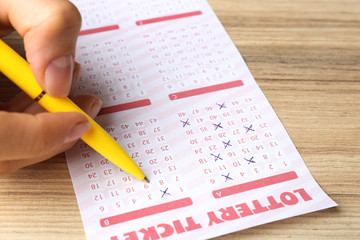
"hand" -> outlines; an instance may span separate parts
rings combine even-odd
[[[74,61],[76,41],[81,25],[81,17],[75,6],[66,0],[0,0],[0,38],[15,29],[24,39],[24,44],[27,58],[36,79],[40,85],[51,97],[65,97],[69,94],[72,84],[79,77],[79,67]],[[0,103],[0,176],[8,174],[20,168],[45,160],[71,147],[90,127],[88,120],[82,114],[73,112],[47,113],[35,102],[22,92],[9,103]],[[72,100],[92,117],[96,116],[101,107],[101,101],[94,96],[78,96]]]

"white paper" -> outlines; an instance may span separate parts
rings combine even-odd
[[[83,26],[78,40],[76,61],[82,64],[83,72],[76,94],[93,94],[104,100],[104,106],[96,121],[112,135],[141,168],[150,181],[149,185],[134,178],[112,164],[81,141],[66,153],[68,163],[86,233],[88,239],[206,239],[258,225],[330,207],[337,206],[321,189],[312,177],[281,123],[253,78],[243,59],[207,2],[203,0],[179,0],[175,1],[155,0],[120,1],[110,0],[74,0],[83,17]]]

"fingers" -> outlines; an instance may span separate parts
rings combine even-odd
[[[80,82],[81,70],[82,68],[80,64],[76,62],[74,64],[73,77],[71,89],[69,95],[70,97],[74,95],[78,86],[79,80]]]
[[[88,95],[80,95],[72,98],[70,99],[91,117],[91,118],[95,118],[99,112],[101,108],[102,104],[101,100],[94,96]],[[37,102],[33,102],[32,104],[27,107],[24,111],[25,113],[36,114],[43,112],[46,112],[46,110],[40,106]]]
[[[40,154],[38,156],[31,158],[17,160],[11,161],[11,163],[7,166],[9,173],[30,165],[46,160],[61,152],[63,152],[69,149],[76,143],[77,138],[75,141],[72,141],[57,148],[55,150]],[[72,101],[76,104],[87,113],[90,117],[95,118],[98,113],[101,109],[102,101],[95,97],[90,95],[83,95],[72,98]],[[44,111],[40,105],[35,102],[32,107],[28,109],[29,112],[33,110],[40,112]],[[1,160],[0,163],[1,166]]]
[[[2,143],[0,147],[0,159],[5,160],[28,158],[32,158],[46,153],[53,152],[58,148],[81,137],[85,132],[89,130],[90,125],[85,116],[79,113],[70,112],[72,113],[41,113],[36,115],[1,112],[0,115],[0,120],[2,123],[0,140]],[[8,150],[12,148],[12,152]]]
[[[36,102],[26,95],[24,92],[21,92],[13,99],[9,103],[3,104],[5,103],[0,103],[0,110],[4,111],[13,112],[36,114],[47,111]],[[102,105],[102,101],[96,97],[91,95],[79,95],[71,98],[71,100],[90,116],[90,117],[95,118],[99,111]]]
[[[32,114],[25,114],[0,112],[0,121],[2,124],[0,127],[0,140],[2,143],[0,146],[0,176],[8,174],[21,168],[50,158],[57,154],[70,148],[87,130],[87,120],[82,114],[76,113],[46,113],[38,103],[34,102],[24,110]],[[94,118],[100,110],[102,103],[98,98],[89,95],[75,96],[72,100],[91,117]]]
[[[82,114],[74,112],[61,112],[55,113],[41,112],[42,110],[37,103],[27,109],[28,112],[35,112],[40,111],[40,113],[34,114],[0,112],[0,142],[0,161],[5,160],[33,158],[51,153],[55,155],[63,150],[66,145],[70,144],[79,139],[90,127],[87,118]],[[75,103],[92,117],[95,117],[100,110],[102,102],[94,96],[78,96],[73,99]]]
[[[71,98],[71,100],[77,105],[92,118],[95,118],[99,112],[102,106],[102,101],[96,97],[91,95],[81,95]]]
[[[11,101],[6,104],[6,108],[2,109],[11,112],[22,112],[31,105],[33,104],[34,100],[29,97],[26,93],[22,92],[19,93],[19,94],[14,97]]]
[[[58,97],[64,97],[68,95],[71,87],[72,77],[74,66],[74,60],[76,41],[81,25],[81,17],[75,6],[67,0],[29,0],[25,1],[21,0],[0,0],[0,23],[4,26],[8,27],[12,25],[24,39],[26,53],[27,59],[37,80],[43,89],[48,92],[51,96]]]
[[[0,112],[0,121],[2,122],[0,140],[2,143],[0,146],[0,176],[8,174],[22,167],[27,166],[46,159],[56,154],[67,145],[80,137],[90,129],[90,125],[85,116],[79,113],[41,113],[36,115]]]

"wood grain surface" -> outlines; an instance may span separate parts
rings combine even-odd
[[[358,0],[208,0],[247,63],[250,70],[281,120],[303,158],[310,171],[323,189],[338,203],[338,207],[263,225],[217,238],[227,240],[244,239],[360,239],[360,4]],[[28,239],[32,240],[53,239],[85,239],[84,230],[64,155],[61,154],[45,162],[18,171],[8,176],[0,178],[0,239]],[[0,80],[0,100],[6,101],[12,98],[19,90],[1,75]],[[9,44],[23,54],[22,41],[15,33],[5,38]]]

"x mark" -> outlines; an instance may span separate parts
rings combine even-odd
[[[161,190],[160,190],[163,194],[162,193],[162,198],[166,195],[172,195],[166,191],[168,191],[168,189],[167,187],[165,191]]]
[[[228,108],[225,106],[225,102],[221,104],[215,103],[219,106],[219,110],[223,108]]]
[[[218,155],[212,154],[210,155],[214,156],[215,160],[215,162],[218,160],[223,160],[220,156],[220,152]]]
[[[187,121],[179,120],[183,123],[183,127],[188,126],[190,126],[189,119],[185,120]]]
[[[220,124],[212,124],[215,126],[215,130],[217,130],[219,128],[224,128],[221,126],[221,122],[218,123]]]
[[[252,123],[249,127],[245,127],[244,125],[245,130],[246,128],[246,133],[248,133],[250,131],[254,131],[256,130],[252,129],[252,125],[253,127]]]
[[[229,173],[226,175],[224,175],[222,174],[223,177],[225,177],[225,182],[229,181],[227,180],[232,180],[234,179],[229,176],[231,174]]]
[[[252,157],[249,159],[244,158],[244,161],[245,159],[248,163],[248,165],[251,163],[257,163],[252,159],[255,157]]]
[[[233,146],[230,144],[230,139],[228,142],[222,141],[224,145],[225,150],[229,145],[229,147]]]

